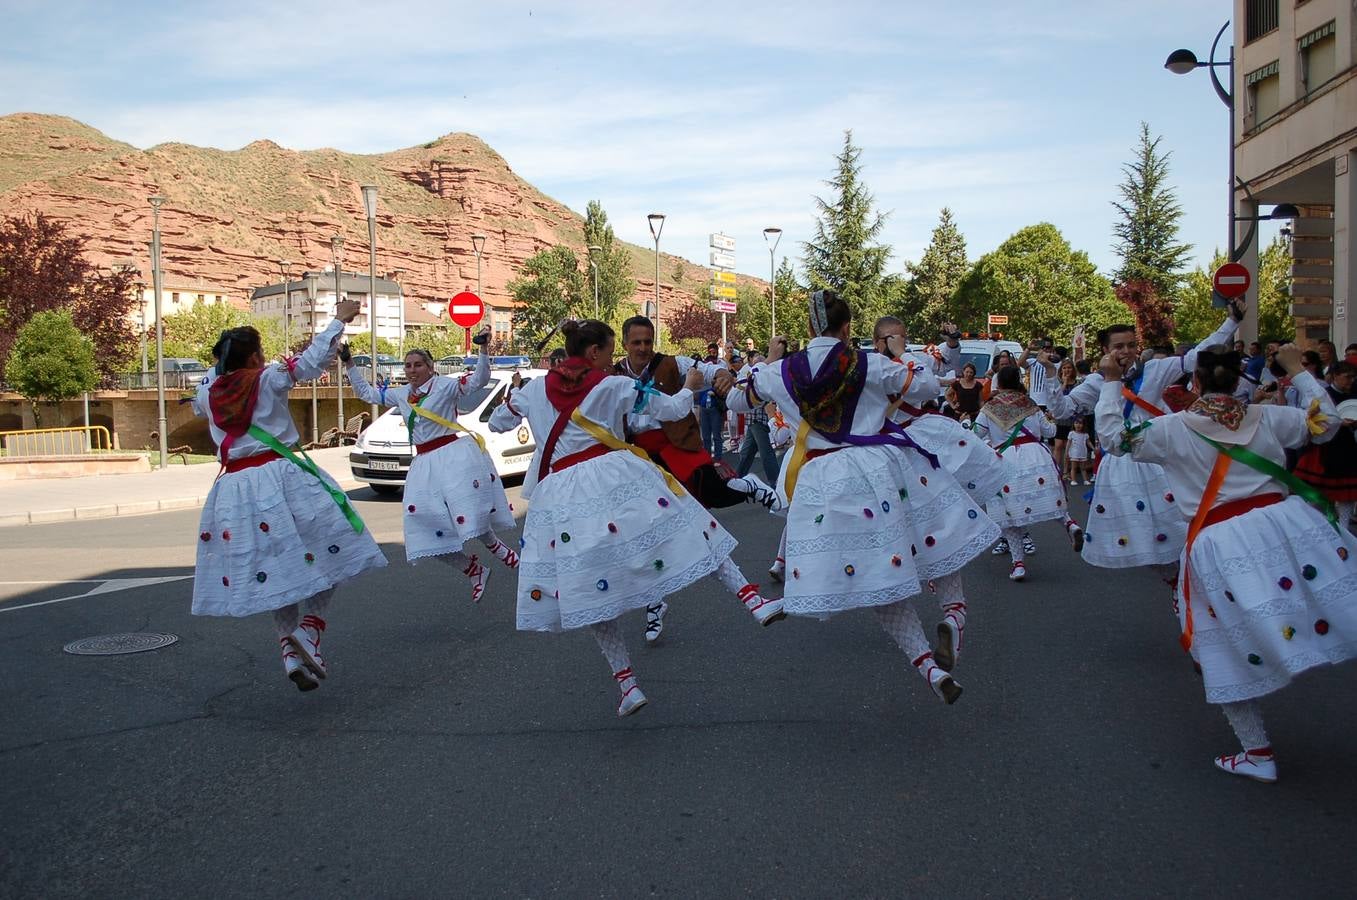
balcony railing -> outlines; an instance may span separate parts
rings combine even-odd
[[[1246,0],[1245,7],[1245,22],[1246,42],[1250,42],[1277,29],[1279,25],[1279,14],[1280,0]]]

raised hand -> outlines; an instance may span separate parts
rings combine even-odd
[[[1279,348],[1274,359],[1280,364],[1289,376],[1295,376],[1304,370],[1302,363],[1302,350],[1294,344],[1289,343]]]
[[[713,388],[719,395],[724,397],[734,383],[734,375],[727,369],[721,368],[716,371],[713,377]]]
[[[694,392],[702,390],[705,384],[705,379],[703,374],[697,366],[694,366],[688,370],[684,383],[684,387]]]
[[[1099,366],[1099,370],[1103,377],[1107,381],[1120,381],[1123,376],[1123,370],[1121,365],[1116,359],[1114,354],[1110,353],[1105,353],[1101,358]]]
[[[336,306],[335,313],[335,317],[347,324],[353,321],[359,313],[361,309],[361,305],[358,300],[342,299]]]

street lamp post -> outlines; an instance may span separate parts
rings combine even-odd
[[[377,356],[375,350],[377,343],[376,243],[376,217],[378,189],[372,185],[363,185],[361,189],[368,225],[370,266],[369,279],[370,337],[372,346],[370,384],[377,385]],[[371,422],[375,423],[380,413],[377,404],[371,404]]]
[[[341,298],[341,275],[340,260],[345,240],[339,234],[335,234],[331,240],[335,296],[334,302],[337,310],[337,306]],[[343,406],[343,377],[342,362],[337,359],[336,364],[337,377],[336,382],[338,418],[338,425],[340,432],[344,430],[345,424]],[[370,355],[375,364],[377,350],[374,340],[370,349]]]
[[[312,341],[315,339],[316,329],[315,308],[317,289],[316,276],[308,272],[304,274],[305,285],[310,315],[310,329]],[[311,443],[316,445],[319,441],[318,416],[318,378],[313,378],[311,382],[311,401],[312,405],[311,420],[313,434]]]
[[[482,295],[482,271],[481,260],[487,238],[482,232],[471,235],[471,240],[476,259],[477,269],[477,297],[481,299],[483,311],[486,307]],[[471,348],[472,329],[465,329],[465,349],[469,352]]]
[[[147,325],[145,321],[146,305],[145,295],[146,283],[139,279],[136,283],[138,294],[140,318],[141,379],[139,387],[144,388],[149,372]]]
[[[660,238],[666,217],[664,213],[652,213],[647,216],[649,226],[655,245],[655,272],[653,308],[650,317],[654,325],[654,349],[658,351],[661,347],[660,330],[660,291],[659,268],[659,246]]]
[[[279,268],[283,288],[284,310],[284,355],[291,355],[290,332],[290,288],[288,272],[291,262],[280,258],[276,261]]]
[[[157,375],[157,419],[159,462],[159,468],[163,470],[167,464],[168,447],[167,442],[167,421],[164,379],[164,339],[162,309],[162,297],[163,275],[161,268],[161,238],[159,226],[159,217],[161,208],[165,200],[164,196],[156,195],[147,199],[153,210],[152,267],[156,337]]]
[[[775,271],[775,252],[782,235],[782,229],[775,227],[768,227],[763,230],[764,238],[769,247],[770,259],[770,289],[771,311],[771,325],[770,342],[772,336],[777,334],[776,323],[776,294]]]
[[[595,319],[599,319],[600,313],[598,267],[594,254],[597,252],[602,252],[603,248],[598,245],[589,245],[587,248],[589,256],[589,263],[592,269],[593,281],[594,307]]]

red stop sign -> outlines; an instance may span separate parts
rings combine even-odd
[[[1213,277],[1213,287],[1218,294],[1227,299],[1232,299],[1245,295],[1251,283],[1251,275],[1248,269],[1240,263],[1230,262],[1218,267]]]
[[[452,322],[460,327],[471,328],[479,323],[484,313],[484,303],[477,295],[471,292],[463,292],[456,295],[451,299],[449,307],[449,315]]]

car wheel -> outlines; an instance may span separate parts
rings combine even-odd
[[[403,487],[399,485],[381,484],[370,483],[369,486],[374,492],[380,495],[396,495],[402,491]]]

